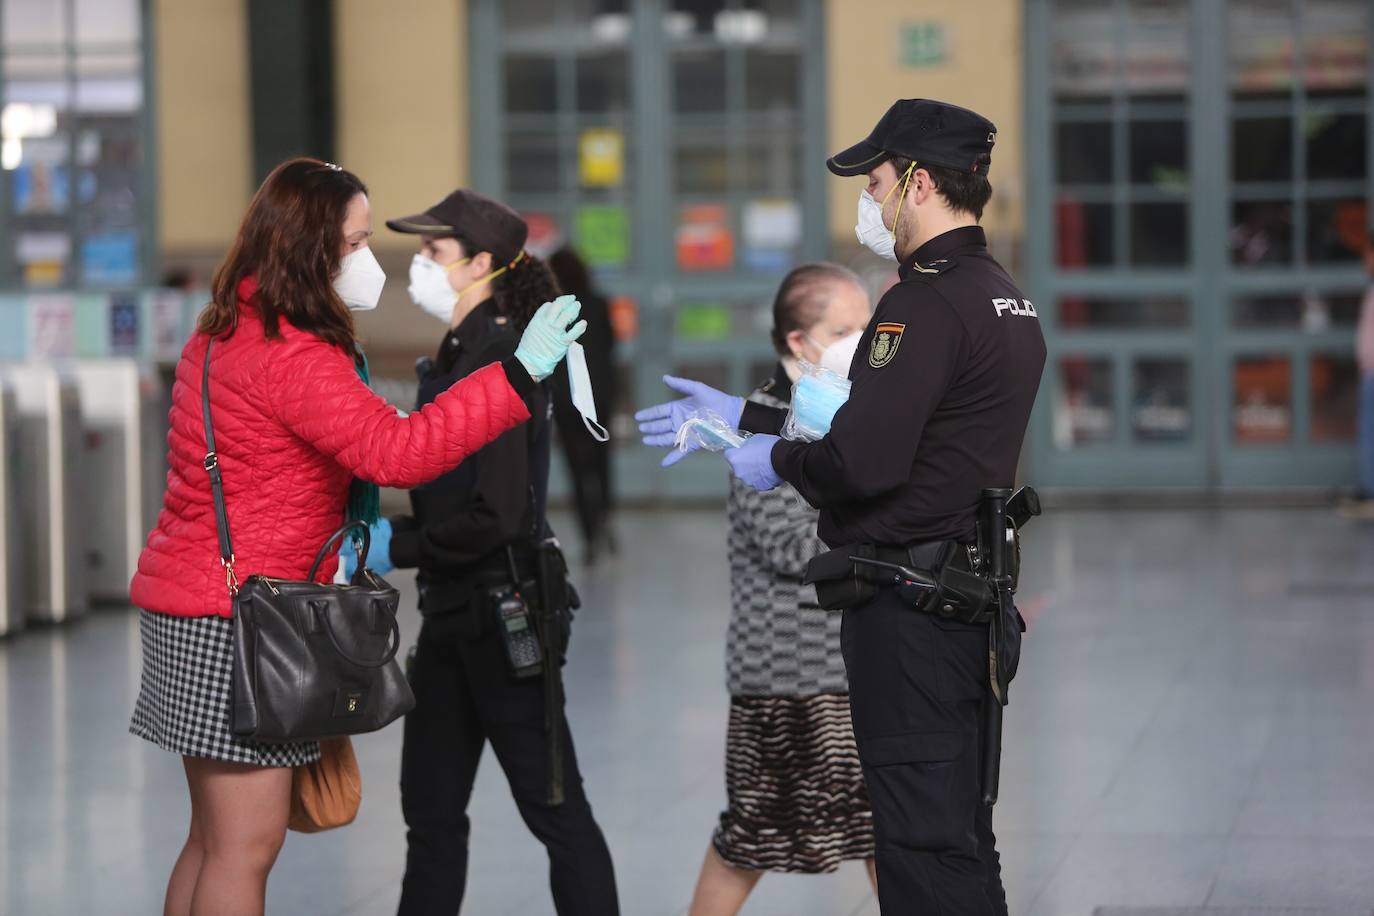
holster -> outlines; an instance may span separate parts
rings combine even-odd
[[[803,583],[816,585],[818,605],[828,610],[841,610],[856,607],[875,596],[879,589],[893,584],[894,575],[880,568],[854,562],[855,557],[877,560],[925,572],[938,586],[934,589],[898,589],[900,595],[918,611],[969,624],[989,622],[995,597],[985,578],[974,571],[967,546],[954,541],[937,541],[905,547],[895,547],[862,543],[843,546],[819,555],[810,562]]]

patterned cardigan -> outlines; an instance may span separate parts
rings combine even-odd
[[[728,547],[731,577],[731,613],[726,644],[727,686],[732,696],[806,697],[821,694],[847,694],[848,688],[840,646],[840,615],[818,608],[813,587],[800,584],[809,559],[826,549],[817,536],[818,512],[809,506],[794,488],[785,483],[770,492],[758,492],[732,477],[728,505]],[[750,395],[749,400],[770,406],[788,407],[792,383],[780,365],[771,379]]]

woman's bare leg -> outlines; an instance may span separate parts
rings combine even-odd
[[[760,871],[737,868],[725,863],[711,844],[707,851],[687,916],[735,916],[762,875]]]
[[[268,768],[189,757],[186,764],[200,829],[203,857],[190,908],[191,916],[260,916],[264,913],[266,884],[271,869],[284,842],[289,812],[292,772],[291,768]]]
[[[190,825],[187,839],[175,864],[168,883],[164,905],[164,916],[189,916],[191,909],[191,901],[204,857],[204,848],[197,816],[198,804],[191,774],[191,758],[183,756],[183,761],[192,808]]]

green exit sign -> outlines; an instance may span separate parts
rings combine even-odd
[[[941,65],[947,62],[949,49],[946,29],[943,23],[930,22],[904,24],[900,33],[900,61],[903,66],[911,68],[921,68]]]

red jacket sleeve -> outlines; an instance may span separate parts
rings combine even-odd
[[[411,488],[439,477],[509,429],[531,418],[524,400],[516,386],[520,366],[494,363],[466,377],[420,410],[404,416],[361,381],[351,360],[340,350],[317,339],[288,342],[269,364],[266,394],[280,423],[360,478],[385,487]]]

